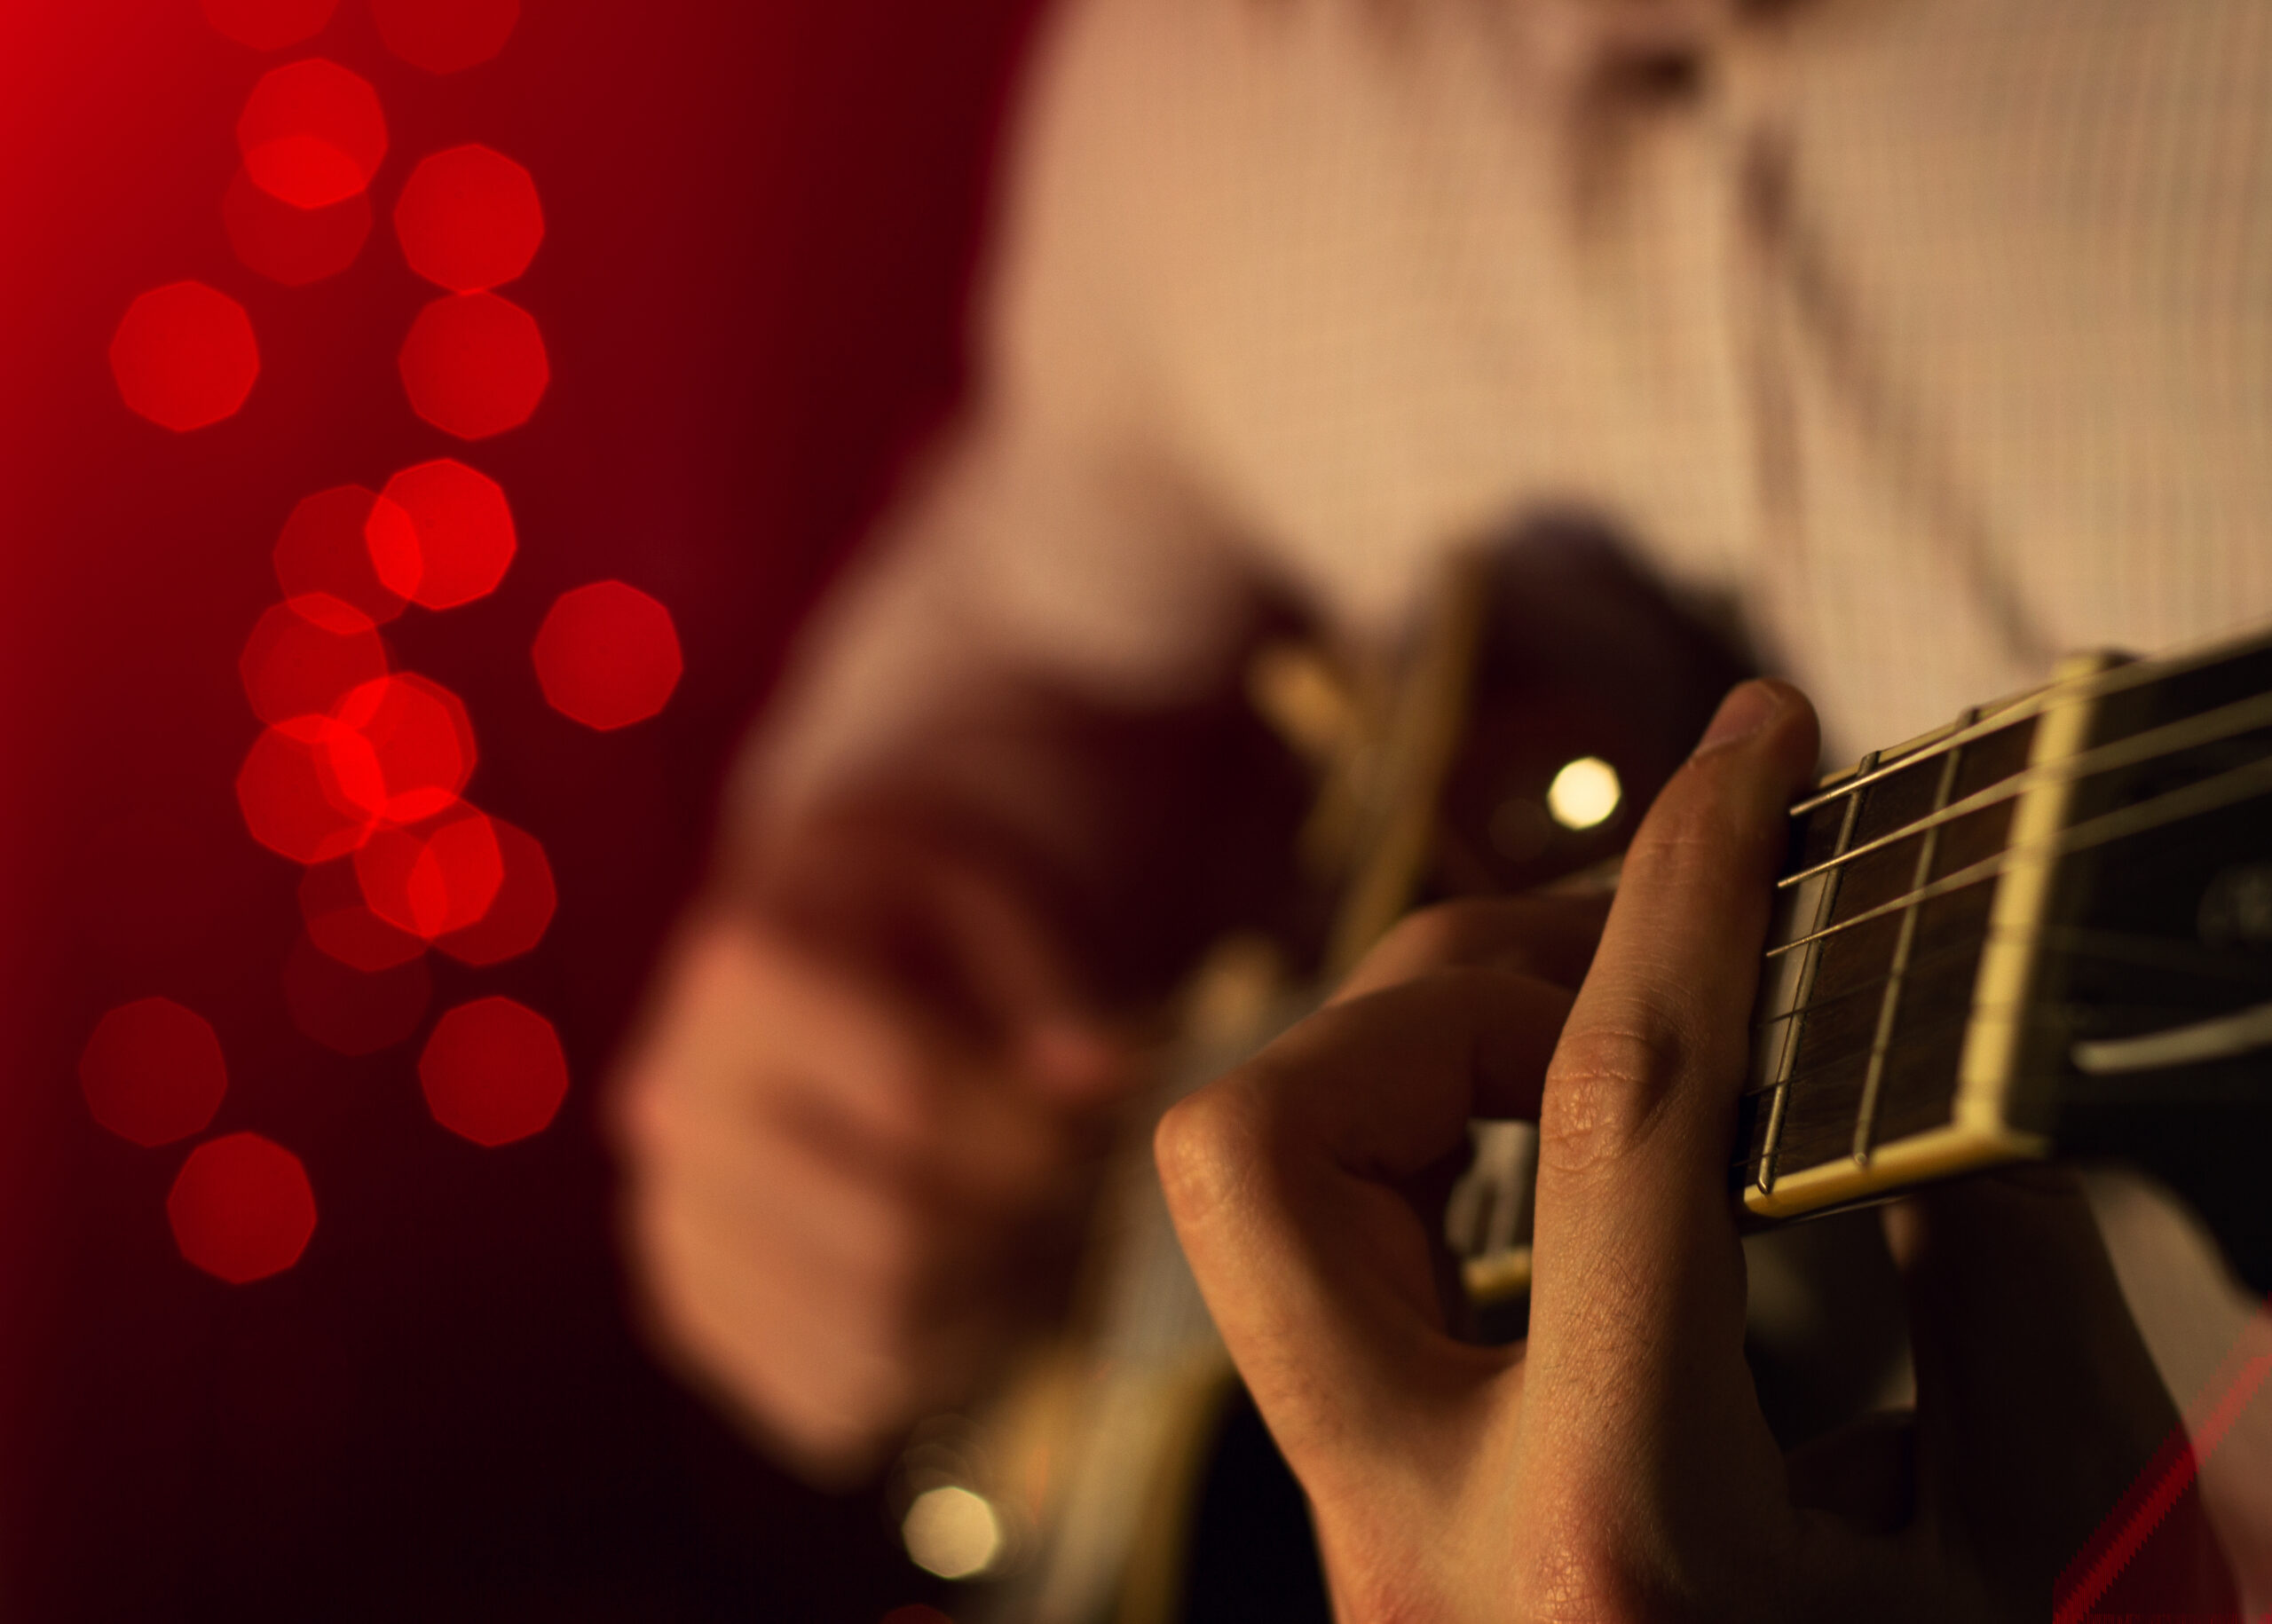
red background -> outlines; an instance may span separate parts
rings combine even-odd
[[[29,1619],[862,1617],[922,1594],[868,1500],[804,1496],[760,1467],[640,1354],[623,1315],[594,1102],[655,945],[701,869],[723,761],[775,672],[785,637],[958,384],[960,316],[1006,83],[1028,33],[1033,0],[534,0],[495,61],[438,79],[389,57],[359,0],[306,45],[261,54],[220,36],[189,0],[0,1],[0,1615]],[[286,1014],[279,974],[298,931],[295,870],[246,836],[230,781],[257,728],[238,684],[237,653],[275,589],[269,549],[299,496],[449,453],[465,456],[510,493],[522,548],[497,593],[442,616],[414,612],[386,632],[400,660],[465,697],[484,750],[469,793],[544,841],[559,879],[560,913],[536,953],[486,971],[437,960],[435,1011],[493,991],[521,998],[558,1026],[573,1079],[561,1117],[532,1140],[487,1152],[438,1130],[417,1093],[414,1043],[349,1060],[301,1037]],[[493,145],[535,176],[548,233],[529,272],[505,290],[542,326],[553,384],[528,425],[468,450],[411,414],[393,355],[429,288],[406,267],[388,217],[419,156],[469,140]],[[306,1162],[321,1218],[296,1267],[236,1289],[185,1265],[165,1226],[164,1196],[189,1143],[146,1151],[97,1127],[73,1076],[78,1050],[105,1008],[155,993],[191,1004],[219,1031],[231,1083],[210,1133],[259,1131]],[[221,225],[239,106],[265,68],[318,52],[375,83],[391,130],[370,240],[348,272],[302,289],[277,287],[236,264]],[[112,329],[138,292],[188,277],[220,287],[250,311],[264,367],[245,408],[215,427],[176,436],[125,410],[104,360]],[[545,706],[527,653],[544,609],[565,588],[620,577],[670,606],[688,668],[659,718],[596,734]]]

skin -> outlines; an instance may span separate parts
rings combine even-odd
[[[888,1459],[911,1423],[982,1397],[1022,1344],[1059,1317],[1120,1104],[1143,1082],[1164,998],[1205,941],[1227,926],[1271,917],[1305,801],[1303,776],[1235,692],[1135,712],[1070,698],[1028,673],[951,706],[896,753],[888,774],[852,783],[820,804],[735,828],[707,893],[683,924],[608,1097],[623,1174],[623,1242],[651,1343],[780,1463],[824,1487],[851,1486]]]
[[[894,864],[890,895],[919,921],[928,973],[919,977],[842,942],[820,941],[761,908],[722,898],[690,919],[658,980],[660,997],[627,1059],[614,1097],[616,1137],[624,1152],[626,1236],[654,1344],[777,1459],[816,1485],[846,1487],[873,1471],[910,1423],[964,1399],[998,1370],[1016,1342],[1050,1317],[1071,1262],[1115,1104],[1140,1076],[1126,1037],[1085,1000],[1062,966],[1071,960],[1014,887],[979,864],[934,850],[888,859],[870,848],[856,867]]]
[[[1325,1010],[1164,1118],[1156,1149],[1179,1232],[1230,1351],[1310,1502],[1337,1612],[1344,1620],[1960,1620],[2045,1617],[2050,1584],[2175,1423],[2076,1185],[2050,1171],[1975,1180],[1896,1208],[1888,1230],[1906,1281],[1920,1396],[1914,1415],[1877,1418],[1787,1459],[1768,1431],[1743,1355],[1745,1263],[1725,1187],[1757,958],[1786,807],[1811,774],[1818,742],[1810,707],[1785,684],[1739,688],[1640,829],[1595,951],[1581,906],[1538,899],[1424,913],[1387,939]],[[1471,1116],[1531,1118],[1541,1125],[1533,1301],[1526,1344],[1477,1347],[1454,1335],[1439,1294],[1440,1197]],[[2196,1525],[2184,1607],[2233,1605],[2213,1540]]]

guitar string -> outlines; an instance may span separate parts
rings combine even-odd
[[[1766,950],[1765,958],[1779,957],[1887,915],[1935,899],[2003,871],[2021,860],[2057,857],[2233,805],[2272,792],[2272,757],[2266,757],[2186,786],[2069,826],[2055,835],[2014,846],[1845,919]]]
[[[1904,1032],[1905,1045],[1913,1050],[1931,1037],[1966,1027],[1976,1014],[1987,1013],[2017,1013],[2023,1017],[2069,1011],[2086,1011],[2092,1014],[2132,1013],[2163,1021],[2182,1020],[2217,1021],[2236,1013],[2236,1009],[2202,1009],[2176,1005],[2131,1002],[2106,1003],[2069,1000],[2046,1005],[2006,1004],[1973,1007],[1928,1021]],[[1779,1082],[1751,1082],[1740,1092],[1739,1099],[1763,1099],[1786,1085],[1794,1090],[1866,1061],[1869,1055],[1866,1045],[1854,1045],[1830,1057],[1795,1071]],[[2106,1034],[2107,1039],[2119,1039],[2131,1034]]]
[[[1988,928],[1967,935],[1963,941],[1932,951],[1918,963],[1929,970],[1952,957],[1996,940],[2037,941],[2077,958],[2108,961],[2240,983],[2250,988],[2272,984],[2272,962],[2236,961],[2171,939],[2136,933],[2086,930],[2079,927],[2054,926],[2037,932]],[[1755,1036],[1776,1026],[1882,988],[1888,976],[1878,975],[1751,1022]],[[1925,973],[1913,965],[1913,978]],[[1759,1092],[1774,1085],[1762,1084]]]
[[[2063,704],[2090,701],[2272,649],[2261,629],[2242,638],[2222,637],[2150,660],[2130,661],[2084,677],[2050,683],[1980,707],[1976,718],[1937,737],[1933,733],[1882,752],[1872,767],[1826,785],[1792,808],[1793,815],[1802,815],[1868,786],[1903,769],[1974,742]]]
[[[2074,957],[2158,968],[2240,984],[2242,990],[2257,991],[2272,983],[2272,962],[2237,962],[2185,943],[2151,934],[2055,926],[2036,938]],[[2205,1011],[2164,1004],[2069,999],[2055,1005],[2002,1004],[1983,1007],[1992,1013],[2084,1009],[2098,1015],[2135,1011],[2165,1020],[2189,1013],[2213,1020],[2229,1012]],[[1763,1100],[1787,1088],[1795,1093],[1864,1060],[1866,1051],[1858,1041],[1840,1053],[1779,1079],[1749,1083],[1740,1097]],[[1882,977],[1755,1024],[1755,1031],[1867,992],[1883,983]],[[1964,1012],[1929,1022],[1909,1033],[1911,1043],[1966,1026],[1976,1011],[1968,1005]],[[1740,1153],[1730,1167],[1749,1178],[1767,1161],[1766,1152],[1748,1149]],[[1983,932],[1983,942],[2000,937],[2026,937],[2030,932]],[[1843,1130],[1843,1119],[1825,1131],[1834,1133]],[[1821,1166],[1841,1160],[1834,1151]]]
[[[1788,889],[1917,834],[2022,795],[2032,788],[2075,782],[2092,775],[2143,763],[2272,725],[2272,691],[2130,736],[2042,766],[2028,768],[1960,800],[1822,862],[1778,879],[1777,889]]]

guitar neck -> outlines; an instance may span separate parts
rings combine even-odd
[[[1791,857],[1777,888],[1733,1176],[1743,1206],[1758,1219],[1783,1218],[1873,1199],[1960,1171],[2063,1154],[2120,1152],[2152,1122],[2195,1107],[2262,1113],[2272,1016],[2272,638],[2262,637],[2150,662],[2098,657],[2071,663],[2049,687],[1983,709],[1834,776],[1792,813]]]

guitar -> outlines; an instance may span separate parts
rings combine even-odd
[[[2129,1160],[2188,1195],[2253,1289],[2272,1288],[2272,1207],[2257,1174],[2272,1123],[2272,637],[2261,636],[2142,661],[2102,656],[2071,663],[2048,687],[1988,706],[1829,777],[1797,808],[1762,972],[1752,1072],[1737,1126],[1730,1199],[1751,1230],[1829,1214],[1971,1171],[2050,1156]],[[1610,859],[1743,665],[1582,532],[1467,564],[1402,662],[1369,690],[1287,666],[1257,682],[1258,699],[1321,761],[1324,788],[1303,847],[1343,897],[1316,979],[1306,986],[1259,943],[1231,943],[1195,981],[1189,1052],[1130,1138],[1140,1147],[1156,1113],[1291,1023],[1415,899],[1526,887]],[[949,1494],[990,1518],[988,1616],[1050,1624],[1146,1624],[1183,1615],[1194,1486],[1237,1397],[1235,1378],[1176,1247],[1146,1156],[1121,1167],[1085,1295],[1085,1340],[1056,1351],[987,1424],[949,1421],[920,1436],[905,1475],[911,1546],[920,1512]],[[1476,1162],[1446,1220],[1473,1297],[1519,1310],[1527,1279],[1527,1131],[1479,1123]],[[1595,806],[1558,812],[1552,792],[1572,762],[1595,767]]]
[[[2272,1140],[2272,637],[2263,634],[2145,660],[2101,655],[2071,661],[2050,686],[1983,708],[1830,777],[1793,812],[1791,859],[1778,885],[1732,1182],[1751,1221],[1783,1220],[1875,1199],[1968,1171],[2049,1157],[2120,1158],[2158,1176],[2189,1199],[2252,1290],[2272,1289],[2272,1197],[2261,1184],[2260,1150]]]

